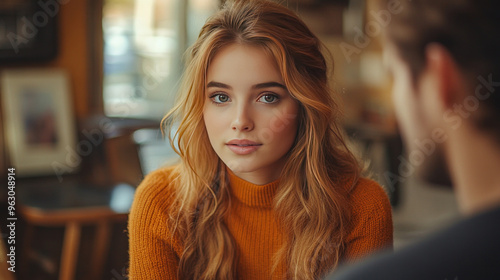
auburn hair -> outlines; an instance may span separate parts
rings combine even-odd
[[[188,60],[181,84],[176,104],[163,120],[166,131],[175,130],[174,135],[170,137],[171,144],[182,159],[177,168],[178,177],[173,183],[175,190],[175,202],[171,207],[171,223],[178,235],[182,237],[185,249],[180,259],[178,274],[179,279],[237,279],[236,265],[238,261],[235,243],[224,222],[224,218],[230,208],[230,200],[227,171],[210,144],[203,119],[207,70],[211,61],[220,49],[231,44],[242,44],[260,47],[271,55],[277,64],[289,93],[299,102],[298,131],[294,144],[289,153],[280,178],[280,186],[272,205],[288,235],[285,243],[274,258],[273,272],[281,262],[288,266],[287,279],[317,279],[338,265],[342,255],[351,210],[347,199],[348,187],[357,183],[361,170],[358,161],[348,149],[339,125],[340,111],[329,84],[327,62],[323,53],[324,48],[318,39],[297,15],[280,4],[262,0],[245,1],[227,1],[222,8],[205,23],[196,42],[188,51]]]

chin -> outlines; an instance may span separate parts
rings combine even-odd
[[[229,169],[234,173],[246,173],[251,172],[258,168],[254,167],[255,163],[250,160],[246,159],[231,159],[233,160],[224,161],[224,162]]]

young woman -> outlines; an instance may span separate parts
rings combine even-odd
[[[180,90],[177,104],[165,118],[167,126],[178,125],[175,137],[171,141],[181,158],[178,165],[159,170],[147,176],[138,189],[129,219],[130,255],[130,279],[317,279],[344,261],[350,261],[380,248],[392,246],[392,225],[390,204],[382,188],[371,180],[360,178],[360,165],[346,147],[339,125],[339,110],[328,86],[327,63],[321,52],[321,43],[295,14],[278,3],[259,1],[230,1],[204,25],[197,41],[190,50],[190,57]]]

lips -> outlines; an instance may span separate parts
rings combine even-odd
[[[235,140],[231,140],[226,143],[227,145],[244,146],[258,146],[263,145],[256,142],[250,140],[244,139],[233,139]]]
[[[235,139],[228,141],[226,144],[227,147],[236,154],[240,155],[244,155],[252,153],[256,151],[262,144],[250,140],[244,139]]]

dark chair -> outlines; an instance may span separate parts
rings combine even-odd
[[[59,279],[64,280],[74,279],[78,256],[82,226],[87,225],[92,225],[96,227],[96,235],[94,239],[92,259],[88,276],[84,279],[101,279],[103,266],[108,255],[111,227],[115,222],[126,221],[133,198],[135,188],[126,184],[118,184],[111,188],[98,188],[80,183],[68,182],[48,182],[33,184],[23,184],[23,188],[19,190],[18,196],[19,210],[22,217],[26,224],[23,255],[30,257],[33,243],[36,242],[34,234],[38,226],[49,227],[64,227],[64,238],[61,253],[61,258],[59,270]],[[28,268],[26,256],[23,267]]]

